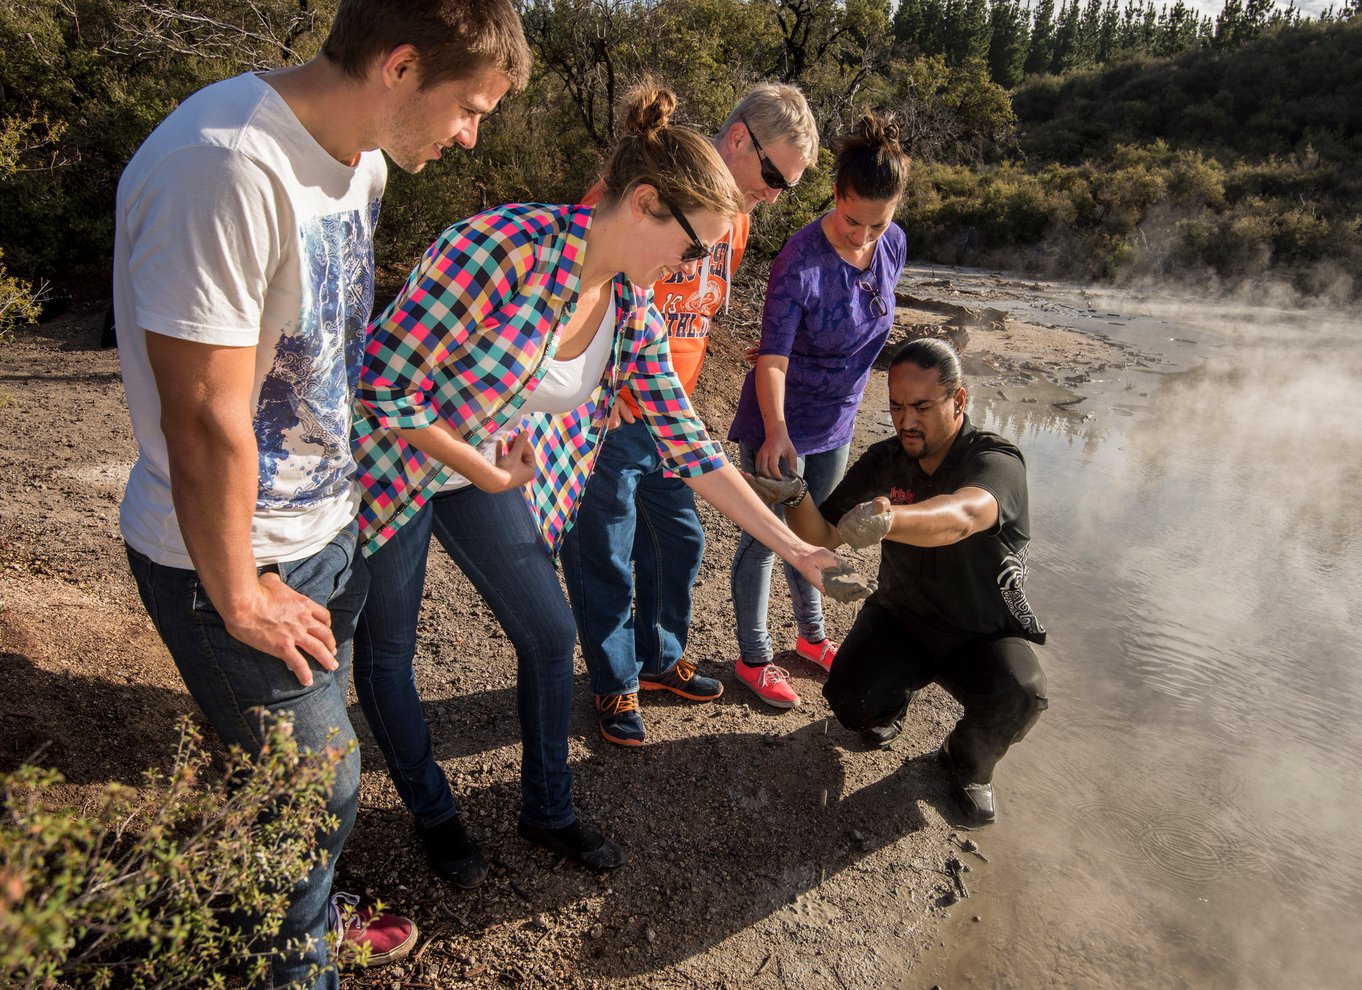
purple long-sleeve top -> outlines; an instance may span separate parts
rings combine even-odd
[[[894,289],[906,261],[906,234],[892,222],[876,245],[871,265],[862,272],[839,257],[823,232],[820,217],[793,235],[773,263],[766,295],[759,354],[788,357],[785,394],[786,423],[791,442],[801,457],[833,449],[850,442],[856,414],[874,361],[888,338],[894,314]],[[728,436],[757,450],[765,442],[765,432],[755,387],[754,372],[749,372],[743,385],[738,408]]]

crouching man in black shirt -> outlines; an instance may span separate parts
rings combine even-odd
[[[1047,706],[1046,679],[1030,643],[1044,643],[1045,632],[1032,611],[1024,591],[1029,530],[1025,465],[1017,446],[997,435],[975,429],[964,412],[966,397],[958,355],[942,340],[923,339],[906,344],[892,360],[888,378],[891,413],[897,436],[872,445],[847,472],[842,482],[817,509],[804,498],[805,484],[752,479],[755,487],[785,498],[789,525],[804,539],[833,549],[845,542],[858,549],[883,541],[877,591],[866,603],[837,654],[823,692],[842,725],[862,732],[868,743],[885,748],[899,734],[907,707],[917,689],[938,682],[964,706],[964,715],[942,743],[939,756],[950,774],[953,795],[970,821],[980,824],[995,820],[992,772],[1009,747],[1024,736]]]

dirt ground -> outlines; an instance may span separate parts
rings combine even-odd
[[[644,696],[649,744],[627,751],[599,739],[580,657],[570,743],[577,808],[627,846],[631,862],[600,878],[517,837],[519,744],[514,705],[515,657],[490,612],[441,551],[432,554],[415,669],[441,762],[453,782],[469,827],[492,863],[488,879],[476,892],[460,892],[432,876],[356,704],[350,714],[361,736],[365,768],[359,820],[339,867],[338,888],[379,896],[418,921],[424,940],[404,965],[346,976],[347,987],[733,987],[870,988],[910,984],[913,965],[932,944],[936,921],[965,891],[973,841],[987,849],[987,833],[959,829],[934,751],[959,712],[945,694],[932,688],[912,707],[904,734],[889,751],[867,751],[832,719],[819,691],[823,672],[787,651],[776,659],[789,670],[804,704],[784,713],[765,707],[734,680],[728,568],[737,535],[733,525],[703,508],[708,544],[698,585],[689,656],[728,687],[721,700],[708,705]],[[139,786],[144,768],[169,766],[176,741],[175,720],[194,709],[137,598],[118,535],[117,506],[135,453],[115,353],[98,347],[103,305],[91,303],[0,345],[0,677],[0,771],[11,769],[46,745],[39,760],[64,772],[67,800],[77,805],[108,781]],[[1015,323],[995,312],[960,311],[946,283],[903,298],[891,347],[912,333],[943,332],[964,343],[971,388],[997,388],[1066,409],[1083,374],[1130,359],[1113,345],[1062,329]],[[761,271],[753,265],[740,282],[737,305],[717,326],[696,403],[715,436],[727,433],[744,371],[742,352],[758,335]],[[853,453],[889,432],[883,370],[872,376]],[[770,623],[778,644],[794,646],[788,596],[776,582]],[[854,619],[855,607],[827,603],[829,632],[838,639]],[[998,797],[1004,829],[1010,793]],[[873,573],[877,550],[859,556]]]

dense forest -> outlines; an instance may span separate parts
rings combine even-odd
[[[678,91],[684,121],[712,130],[746,88],[764,78],[798,83],[808,95],[826,142],[867,107],[894,112],[918,168],[899,215],[918,260],[983,265],[1102,280],[1155,277],[1228,287],[1270,281],[1339,297],[1362,294],[1362,0],[1349,0],[1313,19],[1265,0],[1228,0],[1216,17],[1202,16],[1182,2],[1095,0],[803,0],[522,0],[522,11],[537,65],[529,91],[508,100],[486,126],[475,152],[448,156],[416,177],[393,172],[380,226],[379,259],[390,273],[401,273],[448,222],[499,201],[571,201],[586,187],[612,137],[615,100],[646,70]],[[205,0],[190,7],[149,0],[0,0],[0,286],[0,329],[33,316],[32,295],[76,284],[102,291],[112,244],[112,204],[120,170],[145,135],[185,96],[213,79],[312,57],[325,33],[336,0]],[[829,206],[831,189],[824,169],[756,218],[753,250],[770,255],[790,232]]]

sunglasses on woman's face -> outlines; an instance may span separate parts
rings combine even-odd
[[[782,191],[789,190],[794,187],[785,177],[764,152],[750,125],[742,117],[738,118],[746,127],[754,149],[759,159],[760,171],[763,180],[769,188]]]
[[[702,260],[710,255],[712,248],[704,245],[700,240],[684,215],[672,202],[664,197],[659,196],[662,202],[666,205],[672,216],[690,239],[692,243],[681,255],[681,261],[685,263],[693,262]]]

